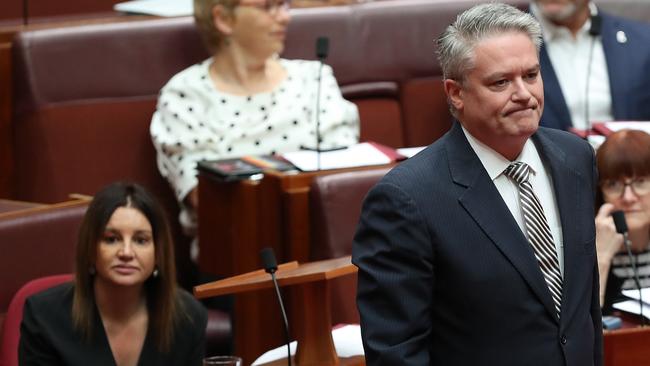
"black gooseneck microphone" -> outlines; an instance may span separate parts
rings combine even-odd
[[[617,232],[623,235],[624,241],[624,245],[626,249],[628,257],[632,267],[634,280],[636,285],[639,292],[639,297],[640,313],[642,327],[646,325],[646,321],[643,312],[643,307],[642,292],[638,272],[635,261],[632,255],[631,249],[631,245],[628,236],[628,229],[623,211],[618,210],[611,213]]]
[[[593,54],[596,39],[601,33],[601,27],[602,19],[598,12],[598,8],[590,2],[590,17],[591,23],[590,28],[588,32],[592,38],[590,48],[587,69],[587,76],[585,94],[585,108],[586,128],[586,132],[585,139],[588,139],[589,132],[591,131],[591,122],[589,114],[589,92]]]
[[[271,275],[282,314],[284,322],[286,344],[287,348],[287,355],[288,365],[291,366],[292,362],[291,361],[290,342],[289,327],[287,317],[282,298],[275,274],[278,268],[273,249],[269,247],[265,247],[260,251],[260,255],[262,262],[263,267],[265,271]]]
[[[320,124],[320,99],[322,79],[322,70],[324,62],[328,55],[329,49],[329,37],[319,36],[316,41],[316,56],[319,61],[318,79],[317,86],[315,115],[316,121],[316,137],[317,163],[317,170],[321,171],[321,150],[320,145],[321,141]]]

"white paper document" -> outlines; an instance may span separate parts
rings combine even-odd
[[[345,149],[321,152],[319,157],[319,153],[315,151],[303,150],[294,152],[284,153],[283,157],[302,171],[309,171],[324,170],[376,165],[387,164],[391,162],[390,158],[371,144],[367,143],[361,143],[349,147]]]
[[[634,314],[640,314],[640,308],[638,300],[630,300],[622,302],[613,304],[613,308],[626,312]],[[650,306],[644,303],[643,306],[643,314],[645,318],[650,319]]]
[[[426,148],[428,146],[418,146],[418,147],[398,148],[397,151],[400,154],[408,158],[412,157]]]
[[[605,122],[604,125],[610,130],[614,132],[624,129],[642,130],[650,134],[650,121],[615,121],[613,122]]]
[[[623,290],[622,293],[625,296],[634,299],[639,300],[639,290],[637,289],[632,289],[628,290]],[[646,305],[650,305],[650,288],[642,288],[641,290],[641,294],[643,301]]]
[[[193,15],[193,4],[192,0],[136,0],[134,1],[128,1],[120,3],[114,5],[114,10],[120,12],[151,15],[164,17],[185,16]]]
[[[363,344],[362,345],[360,326],[358,325],[346,325],[341,327],[337,328],[332,331],[332,336],[337,355],[341,357],[347,358],[355,356],[364,355]],[[286,359],[287,354],[286,345],[285,345],[264,353],[251,365],[254,366],[282,359]],[[295,355],[296,347],[296,341],[290,343],[291,355]]]

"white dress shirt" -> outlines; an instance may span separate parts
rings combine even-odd
[[[539,8],[532,2],[530,10],[539,21],[542,27],[545,46],[571,116],[574,128],[587,129],[594,122],[613,121],[611,94],[608,71],[601,37],[594,37],[589,34],[591,20],[587,21],[574,37],[568,28],[556,25],[550,22],[541,15]],[[587,123],[586,108],[587,101],[586,97],[587,79],[589,79],[588,101],[589,107],[589,118],[592,123]],[[590,54],[593,42],[593,52],[591,56],[591,68],[589,72]]]
[[[552,180],[545,167],[533,142],[529,139],[525,144],[521,154],[513,161],[520,161],[528,164],[531,169],[529,180],[542,206],[551,231],[558,256],[561,274],[564,275],[563,238],[559,212],[555,197]],[[503,173],[512,162],[475,138],[463,126],[463,131],[471,147],[478,157],[523,233],[527,238],[523,214],[520,204],[518,185]]]

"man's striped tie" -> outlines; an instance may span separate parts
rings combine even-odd
[[[562,288],[563,282],[559,266],[558,257],[549,226],[542,207],[529,181],[530,167],[526,164],[522,162],[514,162],[507,167],[504,174],[514,180],[517,184],[519,188],[519,196],[525,224],[528,239],[534,250],[536,258],[541,269],[553,299],[557,314],[559,319],[562,299]]]

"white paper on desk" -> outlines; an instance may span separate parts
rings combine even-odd
[[[415,155],[425,149],[428,146],[417,146],[419,147],[400,148],[396,149],[398,153],[409,158],[413,157]]]
[[[629,300],[627,301],[621,302],[613,304],[613,308],[630,313],[635,314],[640,314],[640,308],[638,300]],[[650,306],[644,303],[643,306],[643,314],[645,318],[650,319]]]
[[[142,14],[159,16],[163,17],[188,16],[193,14],[193,4],[192,0],[135,0],[119,3],[114,5],[114,10],[121,12]]]
[[[632,289],[628,290],[623,290],[621,293],[627,297],[634,299],[639,300],[639,293],[638,289]],[[642,288],[641,290],[641,294],[643,301],[646,305],[650,305],[650,287],[646,287],[648,288]]]
[[[614,132],[624,129],[642,130],[650,134],[650,121],[614,121],[612,122],[605,122],[604,125],[610,130]]]
[[[345,168],[386,164],[390,163],[391,159],[371,144],[367,143],[360,143],[341,150],[328,151],[320,153],[320,169],[323,170]],[[302,171],[314,171],[318,170],[318,152],[306,150],[302,150],[294,152],[284,153],[283,157],[289,161]]]
[[[364,355],[363,345],[362,344],[360,326],[355,324],[350,324],[337,328],[332,331],[332,336],[337,355],[346,358],[356,356]],[[286,349],[286,345],[285,345],[264,353],[251,365],[254,366],[282,359],[286,359],[287,352]],[[295,355],[296,347],[296,341],[290,343],[291,355]]]

